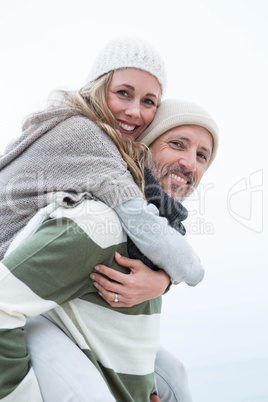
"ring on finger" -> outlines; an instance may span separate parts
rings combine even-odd
[[[115,302],[117,303],[119,301],[118,298],[118,294],[116,293],[115,292],[114,301]]]

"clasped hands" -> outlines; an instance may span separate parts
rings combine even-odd
[[[115,260],[121,266],[129,268],[130,272],[129,274],[125,274],[101,264],[95,266],[96,273],[92,273],[90,276],[94,282],[94,286],[98,289],[99,294],[111,307],[130,307],[155,298],[163,294],[169,285],[170,279],[168,275],[162,270],[154,271],[149,268],[139,260],[132,259],[122,256],[118,253],[115,253]],[[118,302],[114,302],[115,298],[115,294],[117,294]]]

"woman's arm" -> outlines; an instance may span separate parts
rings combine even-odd
[[[60,171],[61,176],[66,167],[65,178],[61,177],[61,181],[68,184],[78,195],[86,191],[115,210],[119,217],[125,231],[140,250],[144,254],[158,267],[165,270],[170,277],[172,281],[185,282],[191,286],[195,286],[203,279],[204,271],[197,256],[188,242],[174,229],[169,226],[167,220],[159,215],[157,208],[150,204],[142,197],[142,193],[136,184],[128,169],[126,164],[114,142],[93,122],[83,116],[77,116],[66,121],[66,131],[60,133],[61,145],[59,152],[64,165]],[[55,164],[54,174],[58,177],[57,158],[50,162]],[[55,131],[50,143],[53,143],[53,139],[58,137]],[[50,146],[47,151],[51,153]],[[62,144],[63,138],[64,134],[64,144]],[[70,184],[70,176],[72,179]]]
[[[199,258],[194,251],[189,242],[177,231],[169,225],[167,219],[159,216],[159,212],[153,204],[149,204],[142,198],[137,198],[126,202],[114,208],[120,219],[123,227],[127,234],[143,254],[147,257],[158,267],[164,270],[170,276],[172,283],[177,282],[184,282],[191,286],[195,286],[204,278],[204,269],[201,264]]]
[[[99,291],[104,300],[113,307],[131,307],[148,300],[153,299],[163,294],[169,286],[170,282],[170,278],[163,270],[153,271],[140,261],[121,256],[119,253],[115,253],[115,261],[120,265],[130,269],[130,274],[125,274],[101,264],[95,266],[96,272],[89,275],[94,282],[94,285]],[[115,293],[118,293],[118,302],[114,302]],[[107,276],[109,278],[105,278],[103,275]]]

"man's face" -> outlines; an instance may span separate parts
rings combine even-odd
[[[213,148],[213,141],[212,136],[209,131],[202,127],[194,125],[184,125],[172,129],[163,134],[153,142],[150,148],[153,157],[152,166],[152,173],[167,194],[176,200],[182,200],[192,192],[198,185],[207,167]]]

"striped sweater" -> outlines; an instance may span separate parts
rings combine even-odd
[[[38,402],[42,399],[26,347],[24,328],[26,318],[42,314],[56,323],[84,352],[102,374],[117,402],[147,402],[153,388],[154,380],[154,360],[159,344],[159,322],[161,307],[161,297],[130,308],[112,308],[100,297],[89,276],[94,270],[94,265],[101,263],[127,273],[126,268],[118,266],[113,257],[115,251],[127,256],[126,235],[115,212],[100,201],[87,200],[72,209],[58,208],[40,227],[34,235],[6,257],[1,263],[0,274],[0,399],[6,402]]]

